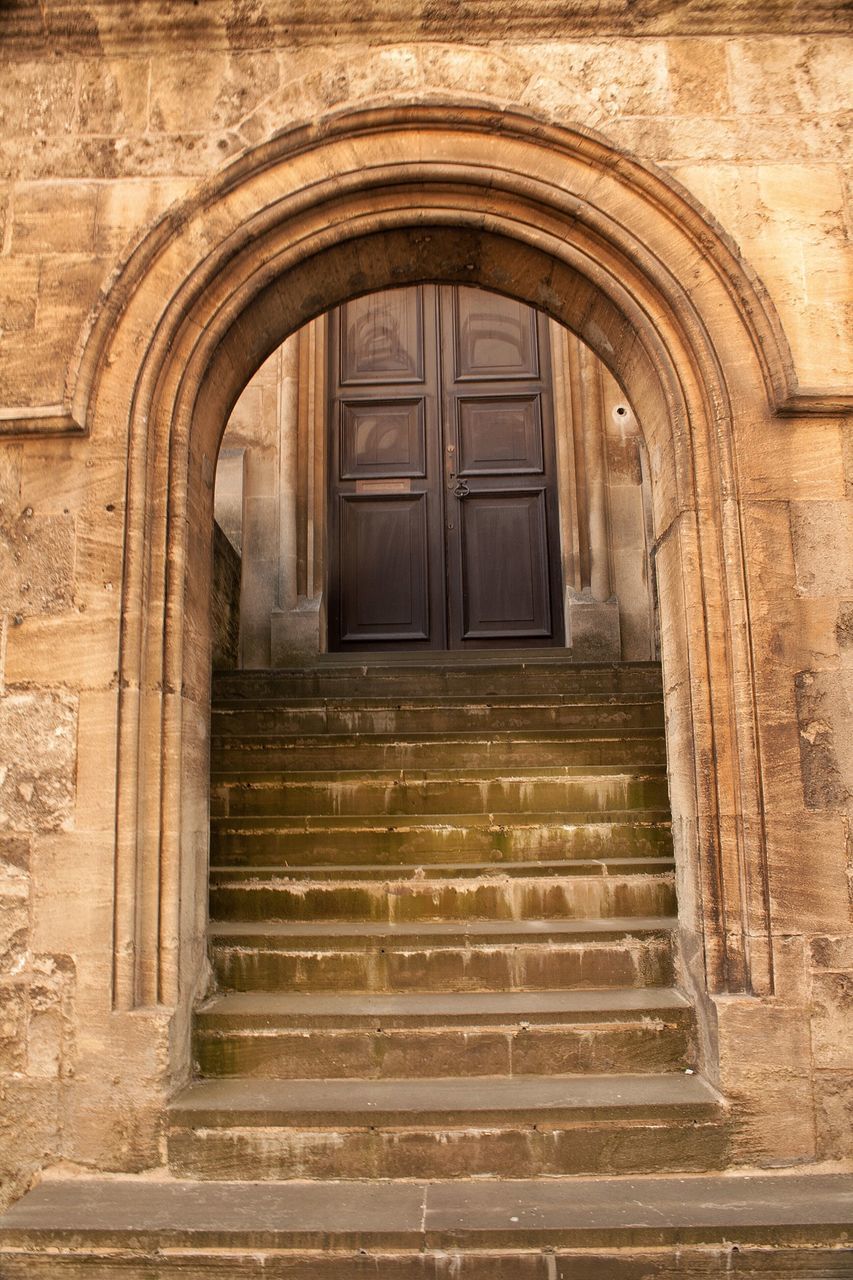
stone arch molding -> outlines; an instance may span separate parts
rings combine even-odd
[[[121,631],[113,1004],[124,1009],[189,999],[203,977],[203,835],[206,788],[203,741],[209,675],[205,628],[213,467],[229,410],[252,373],[289,332],[344,299],[373,289],[425,280],[472,283],[518,296],[567,324],[607,363],[633,402],[652,457],[657,568],[660,585],[672,794],[682,898],[683,949],[709,992],[771,992],[773,964],[751,635],[735,441],[750,422],[791,406],[791,361],[771,305],[730,244],[674,183],[616,151],[587,131],[551,126],[529,116],[459,105],[379,108],[288,132],[243,157],[155,227],[126,261],[89,333],[78,376],[73,415],[96,437],[127,440],[128,468]]]

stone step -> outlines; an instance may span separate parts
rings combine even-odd
[[[608,695],[651,693],[661,695],[661,669],[658,663],[580,664],[555,655],[544,657],[529,653],[515,652],[473,660],[465,655],[431,656],[410,662],[333,658],[310,667],[281,670],[215,672],[211,694],[215,703],[240,700],[259,702],[309,696],[406,696],[417,690],[418,695],[494,697],[503,693],[573,693]]]
[[[428,992],[504,991],[663,986],[672,985],[672,917],[564,921],[455,922],[398,924],[333,922],[315,923],[212,923],[209,930],[214,969],[221,988],[246,991]]]
[[[654,731],[567,733],[518,730],[487,734],[482,733],[399,735],[390,734],[266,735],[216,735],[211,744],[213,780],[291,771],[345,769],[427,769],[470,766],[472,760],[485,769],[607,765],[628,768],[650,765],[665,766],[665,741],[662,733]]]
[[[380,734],[399,735],[493,732],[560,730],[570,732],[609,730],[616,733],[663,731],[663,706],[660,695],[623,695],[618,698],[504,695],[479,702],[470,697],[414,698],[410,696],[389,698],[335,698],[289,699],[277,705],[264,700],[213,703],[211,729],[215,738],[266,735],[284,736],[333,734],[340,735]]]
[[[761,1280],[849,1280],[851,1273],[850,1223],[853,1218],[853,1178],[848,1174],[800,1174],[787,1172],[491,1181],[327,1181],[248,1184],[131,1176],[48,1178],[15,1205],[0,1222],[0,1272],[6,1280],[234,1280],[263,1275],[290,1280],[592,1280],[711,1280],[711,1276]]]
[[[214,785],[211,794],[211,816],[322,815],[373,817],[380,815],[417,815],[457,813],[549,812],[555,814],[581,811],[603,813],[665,808],[668,798],[666,771],[649,767],[641,774],[600,766],[596,772],[566,768],[542,770],[525,774],[517,770],[513,776],[494,776],[477,769],[450,772],[412,771],[341,771],[301,774]]]
[[[718,1095],[696,1074],[535,1076],[383,1080],[205,1080],[189,1086],[169,1107],[168,1149],[170,1169],[180,1176],[257,1180],[350,1177],[391,1178],[537,1177],[583,1173],[666,1172],[720,1168],[726,1149],[725,1113]]]
[[[211,858],[213,865],[333,865],[341,867],[368,863],[413,864],[485,861],[492,863],[556,860],[567,863],[577,859],[671,857],[672,837],[668,808],[623,814],[580,813],[558,817],[550,813],[506,813],[491,815],[434,814],[429,821],[400,814],[392,820],[356,821],[332,817],[272,817],[214,818],[211,822]]]
[[[391,867],[373,868],[373,877],[349,878],[344,870],[319,882],[302,876],[292,878],[285,869],[215,870],[211,871],[210,912],[215,919],[240,921],[327,920],[375,920],[398,921],[477,919],[481,920],[564,919],[667,915],[676,913],[673,868],[639,860],[628,861],[627,871],[611,864],[574,864],[572,876],[566,876],[560,866],[525,863],[521,874],[481,867],[479,874],[435,876],[432,865],[394,880]]]
[[[207,1076],[289,1078],[396,1078],[466,1074],[478,1076],[677,1071],[690,1065],[693,1057],[694,1014],[687,999],[672,988],[570,992],[374,995],[233,993],[217,997],[196,1013],[194,1051],[200,1073]]]

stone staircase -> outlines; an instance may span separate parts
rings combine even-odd
[[[694,1069],[695,1012],[674,981],[672,938],[676,910],[659,668],[652,664],[582,667],[539,654],[373,666],[342,658],[306,671],[219,674],[214,681],[209,939],[217,989],[195,1016],[196,1077],[168,1109],[168,1167],[156,1178],[47,1180],[0,1222],[0,1274],[4,1277],[280,1277],[295,1280],[641,1280],[661,1276],[846,1276],[847,1182],[829,1177],[725,1176],[728,1122],[724,1101]]]
[[[718,1168],[724,1157],[725,1129],[720,1099],[691,1067],[693,1011],[672,984],[671,931],[675,910],[659,669],[655,666],[585,668],[543,660],[365,668],[345,662],[303,672],[219,676],[212,729],[211,949],[219,993],[197,1016],[196,1053],[202,1078],[175,1101],[170,1114],[169,1157],[173,1170],[196,1178],[510,1178]]]

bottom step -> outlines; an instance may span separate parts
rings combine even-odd
[[[707,1280],[711,1276],[761,1280],[839,1280],[853,1276],[853,1176],[780,1174],[481,1182],[257,1184],[180,1182],[127,1177],[49,1180],[24,1197],[0,1222],[0,1275],[8,1280],[198,1280],[264,1276],[268,1280],[512,1280]]]
[[[726,1154],[725,1110],[718,1095],[698,1076],[682,1074],[481,1077],[386,1080],[205,1080],[188,1087],[169,1107],[168,1151],[171,1170],[189,1178],[265,1180],[351,1178],[404,1179],[528,1178],[589,1174],[698,1172],[723,1168]]]

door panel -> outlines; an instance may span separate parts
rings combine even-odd
[[[424,296],[421,287],[373,293],[345,304],[339,310],[340,344],[340,381],[342,385],[423,382],[425,370]]]
[[[408,649],[560,644],[563,637],[553,429],[546,322],[530,308],[507,298],[464,287],[421,286],[371,295],[340,307],[330,321],[330,505],[329,642],[331,649]]]
[[[480,290],[462,287],[452,291],[447,310],[452,317],[452,326],[455,336],[453,370],[452,375],[455,381],[500,377],[504,379],[539,377],[536,313],[529,307],[514,300]]]
[[[393,496],[341,495],[341,561],[343,641],[426,640],[429,636],[429,612],[426,569],[428,558],[426,508],[426,494]]]
[[[369,476],[424,476],[426,472],[426,452],[424,402],[420,399],[414,400],[384,401],[342,401],[341,406],[341,479],[357,479]]]
[[[476,399],[462,398],[457,401],[459,448],[458,474],[464,476],[510,473],[528,473],[541,474],[543,470],[543,453],[539,396],[502,398],[485,396]]]
[[[542,638],[551,636],[551,622],[544,490],[519,493],[485,492],[467,497],[461,507],[461,531],[463,639],[467,641],[503,638]]]

